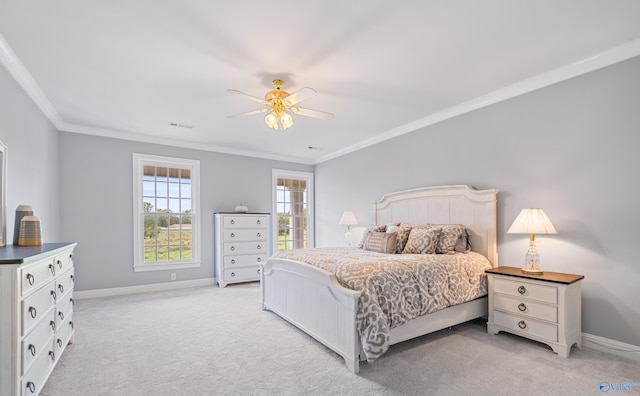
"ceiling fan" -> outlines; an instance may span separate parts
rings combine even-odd
[[[305,87],[291,94],[283,90],[284,80],[276,79],[272,81],[274,89],[265,94],[264,99],[233,89],[229,89],[228,91],[241,94],[253,101],[265,106],[262,108],[234,115],[228,116],[228,118],[236,118],[255,114],[268,113],[264,118],[266,125],[273,129],[286,129],[290,127],[294,124],[292,115],[298,115],[321,119],[332,119],[335,114],[298,107],[297,104],[317,93],[314,88]]]

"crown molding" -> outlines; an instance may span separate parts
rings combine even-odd
[[[464,114],[558,83],[626,60],[640,55],[640,37],[596,55],[562,67],[543,73],[476,98],[390,130],[376,136],[317,159],[315,164],[321,163],[376,144]]]
[[[58,130],[63,123],[62,119],[44,93],[31,75],[7,43],[2,35],[0,35],[0,62],[13,77],[43,113]]]

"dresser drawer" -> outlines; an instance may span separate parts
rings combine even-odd
[[[54,288],[55,282],[51,279],[50,282],[26,298],[22,303],[22,335],[28,334],[35,325],[37,323],[53,309],[55,302],[55,293]]]
[[[493,302],[495,309],[524,316],[543,320],[555,323],[558,321],[558,307],[555,305],[551,305],[540,303],[525,299],[519,298],[521,299],[495,294]]]
[[[52,338],[53,338],[55,332],[54,311],[50,311],[44,319],[38,323],[35,327],[22,341],[22,375],[26,372],[42,351],[51,349]]]
[[[231,269],[225,269],[224,272],[225,279],[229,282],[239,282],[248,281],[259,280],[259,268],[256,264],[254,267],[246,267]]]
[[[224,256],[224,269],[231,269],[239,267],[254,266],[261,262],[265,262],[267,258],[267,254],[248,254],[250,255],[228,256]]]
[[[557,288],[553,286],[548,286],[515,280],[496,278],[495,281],[495,293],[499,293],[514,296],[521,297],[553,304],[557,304],[558,298]]]
[[[234,243],[232,242],[224,243],[223,251],[225,255],[237,255],[257,253],[266,252],[268,251],[267,242],[265,241],[257,241],[255,242],[242,242]]]
[[[58,276],[55,281],[57,286],[55,287],[57,298],[60,299],[68,293],[72,291],[74,286],[74,269],[72,268],[66,272]]]
[[[39,352],[35,360],[27,372],[22,378],[21,383],[21,395],[25,396],[38,394],[43,386],[49,374],[55,363],[55,353],[53,349],[53,342],[50,342],[45,349]]]
[[[224,242],[245,241],[266,241],[267,234],[265,229],[225,229],[224,232]]]
[[[56,324],[57,328],[61,327],[63,322],[72,315],[73,311],[73,303],[72,294],[68,292],[63,299],[59,300],[56,306]]]
[[[31,292],[38,289],[41,286],[54,278],[55,274],[55,267],[52,259],[48,259],[26,265],[20,270],[20,275],[22,291],[21,296],[26,296]]]
[[[224,228],[266,228],[268,225],[267,217],[263,216],[236,216],[230,215],[228,216],[223,216],[223,224]]]
[[[69,269],[73,268],[73,251],[72,250],[59,254],[54,257],[54,262],[56,273],[59,274],[68,270]]]
[[[525,318],[510,314],[498,311],[494,311],[494,320],[495,324],[505,327],[517,334],[519,333],[524,336],[529,337],[538,337],[548,341],[554,342],[558,342],[558,329],[556,325],[546,323],[533,319]]]
[[[72,315],[68,315],[62,323],[58,328],[55,335],[54,344],[56,358],[59,358],[69,342],[73,334],[74,327],[72,319]]]

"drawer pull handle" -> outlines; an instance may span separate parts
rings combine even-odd
[[[72,263],[74,258],[73,254],[69,254],[69,258],[71,262],[72,260]]]
[[[31,306],[32,307],[29,307],[28,311],[31,317],[35,319],[37,315],[37,311],[35,307]]]
[[[58,313],[58,317],[59,316],[61,320],[64,320],[64,315],[62,311],[59,311]]]
[[[55,361],[55,353],[53,351],[49,351],[49,355],[52,361]]]
[[[521,295],[525,294],[527,291],[525,287],[523,286],[519,286],[517,290]]]
[[[61,339],[59,338],[58,337],[57,342],[58,346],[61,347],[62,347],[63,344]]]
[[[527,324],[526,323],[524,320],[521,320],[518,324],[519,328],[521,329],[525,329],[527,328]]]
[[[58,266],[61,270],[63,266],[63,264],[61,260],[57,260],[57,261]]]
[[[259,225],[261,224],[261,220],[259,218],[257,221],[258,226]]]
[[[74,277],[74,275],[70,275],[70,278],[73,284],[75,282]]]
[[[52,275],[55,275],[55,268],[53,264],[49,264],[49,268]]]
[[[230,224],[233,224],[231,225],[235,224],[235,220],[231,219],[233,220],[230,220]]]
[[[36,355],[36,348],[33,344],[29,344],[28,349],[33,357],[34,356]]]
[[[29,381],[28,383],[27,381],[26,387],[31,393],[35,393],[35,384],[33,382]]]
[[[61,294],[64,293],[64,289],[63,285],[59,284],[61,285],[58,285],[58,288]]]
[[[233,238],[235,237],[235,233],[231,233],[230,235],[232,239]]]
[[[50,321],[50,326],[55,333],[56,330],[56,326],[55,321]]]
[[[70,298],[70,302],[72,306],[75,306],[75,302],[73,298]]]
[[[232,259],[231,262],[231,264],[235,264],[236,263],[235,259]]]
[[[262,261],[260,257],[258,259],[257,257],[257,262],[261,262]]]
[[[235,277],[235,272],[233,272],[229,275],[231,275],[231,277]]]
[[[26,276],[28,284],[31,285],[33,285],[35,283],[35,279],[33,275],[29,273]]]
[[[69,325],[73,330],[74,328],[74,324],[71,320],[69,323]]]
[[[261,233],[259,231],[257,234],[257,237],[261,237]]]
[[[261,272],[260,268],[259,270],[258,268],[257,273],[260,274]]]
[[[260,250],[261,249],[261,245],[257,245],[257,249]]]
[[[51,295],[55,301],[57,298],[55,290],[51,290]]]
[[[231,246],[230,250],[233,251],[235,251],[235,247],[233,246]]]
[[[518,308],[521,312],[525,312],[527,309],[526,305],[524,303],[520,303],[518,306]]]

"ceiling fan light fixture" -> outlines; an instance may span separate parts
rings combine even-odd
[[[266,125],[272,129],[279,129],[278,126],[278,117],[275,115],[273,111],[266,115],[264,120],[265,120]]]
[[[294,124],[293,119],[293,117],[289,114],[285,112],[286,113],[281,114],[280,119],[281,124],[283,128],[283,129],[287,129],[293,125]]]

